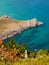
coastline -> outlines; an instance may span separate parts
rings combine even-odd
[[[21,33],[23,31],[27,29],[32,28],[37,26],[39,26],[43,24],[42,22],[38,22],[37,19],[35,18],[31,20],[27,20],[26,21],[24,20],[24,21],[19,21],[19,20],[17,21],[17,20],[13,20],[11,17],[8,16],[2,16],[0,17],[0,20],[2,20],[7,22],[3,22],[3,23],[7,23],[7,27],[6,24],[4,26],[6,26],[7,29],[4,29],[4,31],[2,33],[0,33],[0,38],[1,40],[5,40],[5,39],[9,38],[15,35],[15,34]],[[8,23],[8,21],[11,21]],[[2,22],[1,23],[2,23]]]

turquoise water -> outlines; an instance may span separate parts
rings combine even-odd
[[[16,35],[13,37],[6,40],[4,41],[7,41],[13,38],[20,44],[24,42],[27,46],[28,49],[49,49],[49,0],[39,0],[41,1],[37,0],[0,0],[0,16],[3,15],[7,15],[13,17],[15,19],[22,20],[26,20],[34,18],[37,18],[37,20],[42,21],[44,24],[42,26],[35,28],[29,29],[25,31],[20,34]]]

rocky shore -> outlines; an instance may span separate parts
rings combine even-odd
[[[0,29],[0,31],[2,31],[0,34],[0,39],[4,40],[5,39],[9,38],[15,35],[15,34],[21,33],[22,31],[24,31],[25,29],[28,29],[28,28],[33,28],[33,27],[39,26],[43,24],[42,22],[38,22],[37,19],[35,18],[31,20],[19,21],[18,20],[13,20],[13,19],[11,19],[11,17],[8,16],[2,16],[2,17],[0,17],[0,23],[2,25]],[[4,26],[6,27],[4,28]],[[3,29],[4,31],[2,31]],[[3,28],[4,28],[4,29]]]

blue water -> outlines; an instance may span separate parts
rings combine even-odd
[[[13,38],[19,43],[19,44],[24,43],[26,44],[28,49],[49,49],[49,0],[0,0],[0,16],[3,15],[7,15],[13,17],[15,19],[22,20],[26,20],[34,18],[37,18],[37,20],[42,21],[44,24],[42,26],[30,29],[27,30],[22,32],[21,34],[16,35],[13,37],[6,40],[4,41],[7,41]]]

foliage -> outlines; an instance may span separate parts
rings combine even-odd
[[[33,51],[28,51],[28,56],[29,58],[33,58],[35,54]]]
[[[14,63],[13,65],[49,65],[49,57],[46,56],[46,57],[39,58],[41,57],[37,58],[30,58],[24,59],[20,61]]]
[[[16,47],[17,50],[19,48],[19,44],[16,42],[15,41],[13,38],[9,43],[8,41],[8,45],[7,43],[8,47],[10,47],[10,49],[14,47]]]
[[[24,44],[19,45],[19,44],[14,41],[16,40],[11,40],[11,41],[7,43],[0,41],[0,65],[4,65],[5,63],[5,59],[6,61],[6,65],[49,65],[49,50],[45,49],[47,50],[40,49],[42,50],[35,51],[37,52],[32,51],[28,50],[30,51],[27,50],[28,54],[27,52],[28,56],[28,58],[26,58],[24,57],[26,48],[26,45]],[[22,58],[23,56],[23,60]]]
[[[41,49],[42,50],[38,50],[36,54],[36,58],[37,57],[45,55],[49,55],[49,50],[45,50]]]
[[[24,52],[26,49],[26,45],[24,43],[20,45],[20,52]]]

